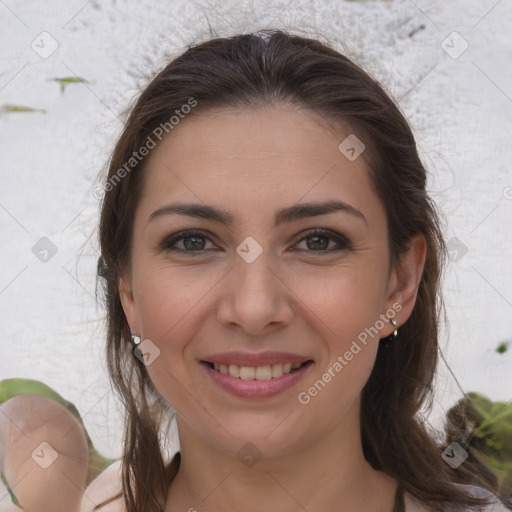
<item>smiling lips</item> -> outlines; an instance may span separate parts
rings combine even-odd
[[[230,352],[207,357],[201,362],[212,379],[222,388],[232,394],[246,398],[264,398],[278,394],[292,386],[305,372],[313,362],[309,359],[295,354],[280,352],[267,352],[256,354],[237,352]]]
[[[214,369],[220,373],[245,380],[269,380],[273,378],[279,378],[284,374],[288,374],[293,370],[299,369],[302,363],[296,363],[277,364],[254,367],[234,365],[236,364],[225,365],[214,363]]]

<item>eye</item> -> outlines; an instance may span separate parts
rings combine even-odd
[[[201,252],[207,250],[212,250],[212,248],[206,248],[206,241],[211,242],[204,232],[196,230],[189,230],[176,233],[164,239],[160,245],[160,249],[166,251],[195,252]]]
[[[159,248],[164,251],[173,251],[191,253],[199,253],[218,249],[209,238],[205,232],[198,230],[188,230],[176,233],[164,239]],[[341,250],[348,250],[352,247],[348,239],[342,235],[322,228],[315,228],[306,232],[295,247],[306,240],[306,248],[296,248],[291,250],[296,250],[309,252],[328,253]],[[210,248],[205,247],[208,242],[214,246]],[[331,242],[335,243],[334,247],[329,247]]]
[[[344,236],[335,232],[321,228],[315,228],[306,232],[306,236],[302,237],[296,247],[305,240],[306,242],[306,249],[293,249],[302,251],[313,252],[328,253],[341,250],[347,250],[352,248],[351,244],[348,239]],[[334,247],[329,247],[331,242],[335,243]]]

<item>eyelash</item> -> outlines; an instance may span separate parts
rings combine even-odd
[[[350,242],[345,236],[323,228],[312,228],[304,233],[304,235],[297,243],[297,244],[309,238],[316,237],[325,237],[337,243],[339,247],[332,249],[315,250],[301,249],[297,250],[312,253],[317,253],[321,255],[344,250],[351,250],[352,246]],[[186,230],[171,235],[164,239],[159,246],[160,250],[165,251],[172,251],[190,254],[196,253],[201,254],[207,251],[216,250],[214,249],[201,249],[196,251],[181,249],[174,247],[178,242],[184,239],[198,237],[211,241],[204,231],[198,230]]]

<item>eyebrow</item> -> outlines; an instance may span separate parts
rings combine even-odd
[[[333,200],[321,203],[303,203],[280,209],[275,213],[274,220],[274,227],[287,222],[291,222],[302,218],[318,216],[338,212],[346,213],[362,220],[367,224],[366,218],[359,210],[348,204],[338,200]],[[233,224],[234,218],[229,211],[216,208],[208,205],[192,203],[172,203],[161,207],[154,211],[148,218],[148,224],[157,218],[168,215],[175,214],[194,217],[221,223],[228,226]]]

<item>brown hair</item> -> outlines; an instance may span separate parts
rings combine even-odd
[[[104,280],[107,312],[107,358],[110,377],[126,408],[126,416],[123,461],[123,492],[127,512],[152,512],[163,509],[168,486],[179,465],[179,457],[166,467],[161,450],[162,420],[170,409],[153,385],[144,366],[132,353],[131,334],[121,303],[118,288],[119,278],[129,264],[134,216],[142,186],[144,162],[136,163],[114,183],[114,179],[138,149],[144,146],[157,128],[169,122],[170,117],[193,99],[197,104],[189,115],[212,108],[251,107],[263,104],[287,103],[311,110],[337,125],[348,125],[368,148],[363,155],[370,170],[374,185],[388,215],[390,258],[395,264],[413,235],[423,233],[427,243],[427,256],[415,306],[410,318],[400,329],[399,338],[386,348],[380,346],[372,373],[362,392],[361,427],[364,456],[371,465],[395,478],[404,489],[433,509],[449,502],[453,507],[482,506],[486,501],[467,495],[464,490],[450,484],[450,480],[477,483],[495,492],[487,479],[481,479],[470,464],[462,464],[455,472],[441,458],[442,448],[431,438],[418,413],[425,404],[432,404],[433,381],[438,359],[438,320],[441,309],[439,282],[445,249],[435,208],[426,192],[426,171],[419,158],[414,138],[407,121],[381,86],[351,60],[319,41],[288,34],[280,30],[268,30],[260,33],[213,39],[191,47],[167,65],[150,83],[135,103],[111,158],[100,222],[101,255],[97,271]]]

